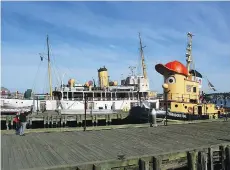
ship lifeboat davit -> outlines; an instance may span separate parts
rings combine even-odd
[[[75,80],[73,79],[69,79],[68,83],[69,87],[74,87],[75,83]]]
[[[164,65],[162,64],[157,64],[155,67],[156,71],[161,74],[164,75],[169,72],[172,72],[180,74],[187,76],[188,76],[188,71],[186,67],[181,63],[180,62],[175,60],[175,61],[170,62]]]

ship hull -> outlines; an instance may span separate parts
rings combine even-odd
[[[133,123],[147,123],[151,121],[151,110],[139,107],[133,107],[130,111],[128,116],[125,120],[126,122]],[[168,112],[167,117],[167,119],[176,120],[182,120],[186,121],[195,120],[205,120],[209,119],[209,115],[202,115],[188,114],[184,113]],[[157,112],[156,110],[157,118],[166,118],[166,114],[165,111],[161,110],[158,110]],[[220,114],[218,117],[220,118]],[[229,115],[228,116],[229,118]]]

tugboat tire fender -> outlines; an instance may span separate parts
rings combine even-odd
[[[193,111],[192,107],[188,107],[188,112],[190,113],[194,112]]]

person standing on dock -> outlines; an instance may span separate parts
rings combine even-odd
[[[27,117],[26,119],[27,114],[25,112],[21,112],[19,118],[21,126],[20,129],[20,136],[24,136],[25,135],[24,132],[26,127],[27,121]]]
[[[16,135],[19,135],[20,125],[19,117],[19,113],[17,113],[16,116],[13,121],[15,122],[15,131]]]

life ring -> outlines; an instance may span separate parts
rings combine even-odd
[[[192,107],[189,107],[188,110],[189,113],[192,113],[193,111]]]

